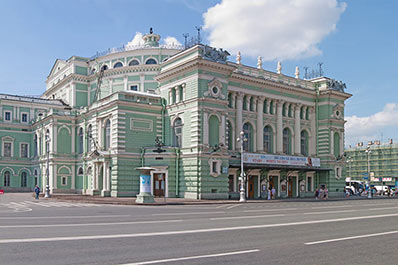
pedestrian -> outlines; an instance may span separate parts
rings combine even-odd
[[[346,198],[350,197],[350,190],[349,189],[345,189],[345,192]]]
[[[324,190],[321,186],[318,193],[319,196],[318,196],[320,200],[322,200],[324,196]]]
[[[327,200],[328,198],[328,191],[327,187],[325,187],[323,197],[324,200]]]
[[[270,200],[271,199],[271,195],[272,191],[271,187],[272,186],[268,187],[267,199]]]
[[[315,191],[315,199],[318,200],[319,193],[319,189],[317,188]]]
[[[35,194],[35,199],[38,200],[39,198],[40,189],[38,185],[36,185],[34,190]]]
[[[272,187],[271,191],[272,199],[275,199],[276,192],[275,187]]]

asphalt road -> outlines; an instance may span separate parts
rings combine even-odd
[[[185,264],[306,264],[398,264],[398,254],[396,250],[398,239],[398,200],[388,199],[333,201],[286,202],[180,206],[126,206],[68,203],[45,200],[35,201],[30,194],[6,194],[0,198],[0,264],[41,264]]]

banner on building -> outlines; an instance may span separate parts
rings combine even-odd
[[[307,157],[293,156],[273,155],[263,154],[248,153],[244,153],[243,155],[243,159],[244,163],[261,164],[279,165],[298,166],[316,167],[320,167],[320,159],[318,158]]]

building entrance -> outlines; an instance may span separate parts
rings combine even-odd
[[[272,191],[272,188],[275,188],[275,198],[278,194],[278,176],[269,176],[269,186]]]
[[[164,197],[165,195],[165,181],[166,181],[165,177],[166,177],[164,173],[156,173],[153,175],[154,181],[154,196],[157,197]]]
[[[247,186],[248,192],[248,198],[251,199],[257,198],[258,180],[258,176],[249,175],[248,180],[248,188]]]
[[[295,197],[296,195],[296,177],[289,177],[288,180],[288,197]]]

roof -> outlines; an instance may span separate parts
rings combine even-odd
[[[61,106],[65,106],[65,105],[61,100],[51,99],[47,99],[39,98],[32,96],[22,96],[6,94],[0,94],[0,99],[5,100],[9,100],[26,102],[33,103],[44,104],[48,104]]]

